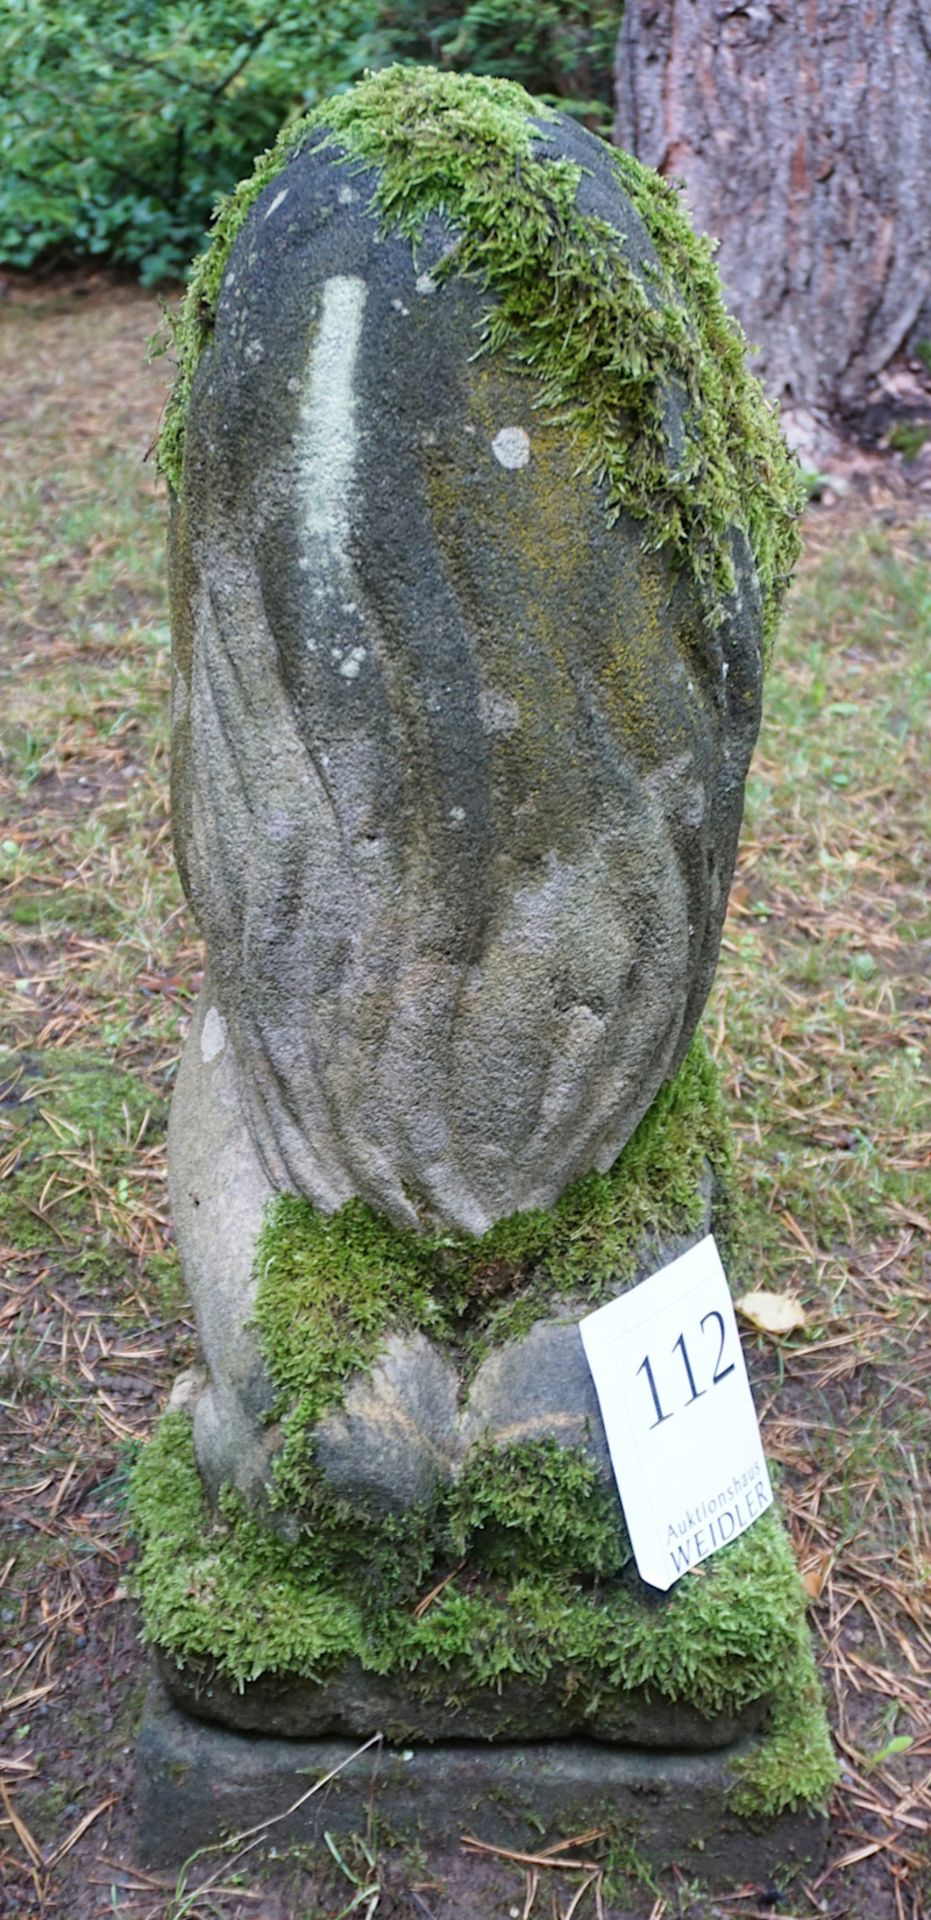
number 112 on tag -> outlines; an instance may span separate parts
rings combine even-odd
[[[711,1322],[715,1323],[719,1336],[718,1358],[712,1376],[712,1385],[721,1384],[735,1369],[736,1363],[732,1360],[727,1366],[722,1366],[726,1337],[724,1317],[718,1309],[712,1309],[700,1320],[700,1329],[703,1334],[707,1324]],[[681,1332],[675,1341],[673,1351],[680,1351],[690,1393],[685,1405],[690,1405],[703,1396],[706,1388],[697,1388],[684,1336]],[[650,1356],[646,1355],[637,1370],[638,1374],[645,1373],[656,1414],[653,1426],[659,1425],[672,1416],[670,1412],[664,1412],[658,1394]]]
[[[710,1234],[682,1257],[580,1322],[580,1332],[598,1397],[614,1471],[637,1564],[644,1579],[665,1591],[684,1573],[744,1531],[773,1500],[729,1289],[714,1240]]]

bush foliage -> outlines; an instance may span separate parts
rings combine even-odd
[[[23,268],[44,257],[98,257],[136,269],[145,284],[181,275],[199,246],[217,197],[232,190],[283,123],[359,78],[365,70],[403,60],[511,77],[605,132],[610,120],[611,62],[622,0],[472,0],[465,6],[433,0],[277,0],[144,0],[0,0],[0,92],[7,103],[0,138],[0,261]]]

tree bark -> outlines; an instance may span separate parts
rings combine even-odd
[[[718,259],[729,303],[760,352],[755,368],[787,412],[801,448],[830,422],[859,412],[876,377],[914,333],[925,309],[931,316],[931,0],[670,0],[627,0],[617,54],[617,142],[665,175],[680,181],[698,227],[721,240]]]

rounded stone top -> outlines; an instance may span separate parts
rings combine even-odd
[[[794,552],[795,482],[771,414],[747,372],[710,263],[669,187],[508,83],[392,68],[320,109],[266,157],[220,219],[212,249],[196,269],[180,331],[182,370],[161,453],[173,489],[172,580],[176,677],[173,805],[179,866],[208,948],[255,1140],[270,1176],[329,1210],[357,1193],[401,1223],[479,1232],[508,1212],[550,1204],[579,1173],[609,1165],[688,1046],[713,976],[759,706],[763,646]]]

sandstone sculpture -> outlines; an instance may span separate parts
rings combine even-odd
[[[771,1665],[750,1659],[735,1690],[723,1641],[704,1694],[687,1690],[694,1598],[674,1598],[661,1653],[632,1570],[575,1325],[587,1308],[706,1231],[726,1173],[726,1141],[712,1073],[693,1038],[714,972],[760,703],[764,649],[794,555],[797,488],[773,419],[747,372],[710,263],[666,186],[509,84],[397,69],[375,75],[283,138],[221,215],[211,249],[195,271],[180,331],[181,374],[161,446],[172,495],[175,841],[184,885],[207,946],[207,975],[179,1074],[170,1137],[171,1204],[205,1359],[137,1486],[150,1626],[169,1685],[187,1709],[241,1727],[308,1735],[387,1731],[420,1739],[594,1736],[604,1742],[723,1747],[783,1718],[810,1771],[768,1809],[814,1798],[827,1765],[794,1574],[775,1521],[768,1529],[755,1637],[795,1674],[780,1694]],[[484,1636],[508,1642],[516,1589],[545,1567],[566,1608],[535,1631],[533,1670],[496,1676],[478,1655]],[[197,1465],[214,1510],[199,1572],[157,1537],[166,1510],[201,1511],[190,1458],[190,1408]],[[234,1595],[248,1563],[258,1619],[244,1640]],[[641,1652],[622,1673],[609,1649],[631,1632]],[[456,1555],[474,1584],[456,1596]]]
[[[654,519],[616,512],[610,477],[592,479],[613,453],[610,381],[590,420],[567,432],[512,352],[474,353],[495,322],[487,288],[455,267],[461,246],[455,208],[425,214],[415,247],[373,208],[380,173],[349,167],[339,134],[320,125],[258,195],[235,241],[186,405],[183,490],[172,531],[176,675],[174,806],[179,865],[211,958],[217,1002],[240,1070],[251,1135],[268,1177],[329,1210],[358,1194],[399,1224],[479,1233],[513,1210],[550,1205],[579,1174],[609,1168],[658,1089],[681,1062],[710,987],[734,858],[746,770],[759,719],[763,632],[762,583],[748,530],[763,510],[780,511],[768,475],[745,500],[736,463],[720,557],[734,581],[711,595],[663,534],[662,512],[684,517],[726,449],[727,421],[670,354],[653,436],[618,447],[618,469],[651,458]],[[523,118],[523,137],[544,178],[574,179],[579,248],[606,230],[646,327],[664,328],[670,300],[687,332],[689,290],[664,272],[648,227],[622,189],[610,150],[567,121]],[[551,298],[560,235],[541,245],[543,307]],[[599,341],[615,314],[577,320]]]

